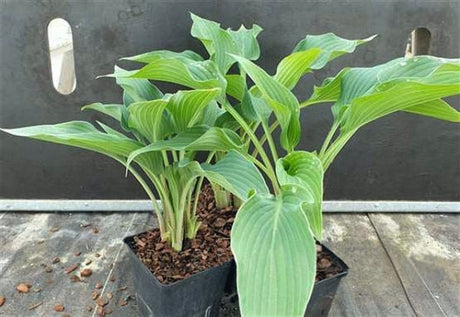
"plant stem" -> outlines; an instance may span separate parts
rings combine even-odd
[[[266,137],[268,141],[269,146],[272,156],[274,164],[278,161],[278,154],[270,131],[266,123],[262,122],[262,126]]]
[[[320,151],[319,156],[325,155],[324,154],[328,147],[339,126],[339,122],[334,120],[334,122],[324,142]]]
[[[163,216],[161,213],[161,210],[158,204],[157,200],[155,196],[148,185],[142,177],[132,166],[127,166],[128,169],[141,185],[149,197],[151,201],[154,208],[155,213],[159,222],[160,232],[165,232],[165,224]]]
[[[332,162],[349,139],[353,136],[357,129],[356,129],[340,135],[339,136],[332,144],[329,148],[324,154],[320,156],[320,158],[323,164],[324,171],[326,171]]]
[[[277,119],[276,121],[272,123],[272,124],[269,128],[269,133],[272,134],[275,129],[279,126],[279,122]],[[267,136],[265,135],[264,134],[260,140],[261,145],[264,145],[267,140]],[[253,156],[257,156],[258,155],[258,151],[256,148],[251,155]]]

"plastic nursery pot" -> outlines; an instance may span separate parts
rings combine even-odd
[[[129,236],[123,240],[129,250],[129,259],[133,272],[133,282],[136,293],[136,298],[140,312],[142,316],[195,317],[204,317],[217,316],[219,309],[219,303],[224,291],[231,267],[231,260],[222,264],[193,275],[183,280],[168,284],[162,284],[144,265],[135,253],[133,236]]]
[[[349,268],[347,265],[328,248],[321,244],[322,250],[330,255],[332,261],[338,265],[342,268],[342,272],[339,273],[331,277],[327,278],[315,283],[314,289],[305,313],[305,316],[313,316],[318,317],[323,316],[327,316],[330,310],[332,302],[336,293],[338,287],[342,279],[348,274]]]
[[[322,250],[330,255],[331,259],[334,263],[342,268],[341,272],[331,277],[327,278],[315,283],[314,289],[304,316],[313,317],[327,316],[330,310],[331,305],[341,280],[343,278],[348,274],[349,267],[328,248],[321,244]],[[232,261],[232,266],[225,290],[227,300],[224,300],[225,305],[230,308],[238,305],[236,298],[236,265],[234,261]]]

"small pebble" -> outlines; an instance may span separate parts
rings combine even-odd
[[[84,277],[88,277],[91,276],[92,272],[92,270],[90,269],[85,269],[81,271],[80,274],[80,275]]]
[[[65,310],[65,307],[64,306],[59,304],[60,305],[56,305],[55,304],[54,309],[56,312],[61,312]]]
[[[30,288],[27,284],[23,283],[21,283],[15,288],[21,293],[27,293],[29,292],[29,288]]]

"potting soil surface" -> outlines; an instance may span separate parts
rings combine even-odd
[[[129,267],[125,260],[128,252],[122,241],[123,237],[155,228],[156,219],[147,213],[47,213],[3,212],[0,216],[0,316],[97,316],[102,313],[108,316],[139,316]],[[325,243],[350,266],[350,273],[342,282],[333,303],[329,316],[460,316],[460,274],[458,260],[460,256],[458,227],[460,217],[456,214],[325,214]]]

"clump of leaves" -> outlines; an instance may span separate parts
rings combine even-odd
[[[378,66],[362,68],[345,68],[334,77],[326,79],[306,101],[299,101],[291,91],[302,76],[322,68],[330,61],[373,39],[347,40],[330,33],[321,35],[308,35],[296,45],[292,53],[281,60],[274,75],[269,74],[252,61],[259,59],[260,51],[256,38],[262,29],[256,25],[249,29],[242,27],[237,31],[222,29],[218,23],[192,15],[193,23],[191,34],[202,42],[209,55],[207,61],[194,52],[153,51],[125,59],[146,64],[142,68],[132,71],[117,70],[112,75],[124,89],[124,105],[93,104],[85,107],[106,113],[118,120],[126,133],[122,134],[103,124],[101,132],[88,123],[79,122],[6,130],[10,133],[85,148],[108,155],[123,164],[139,180],[155,205],[155,198],[148,184],[131,163],[142,170],[159,194],[163,210],[155,206],[163,238],[179,250],[183,235],[192,239],[198,227],[192,199],[199,191],[203,177],[207,177],[216,189],[231,192],[243,202],[237,214],[232,232],[231,246],[237,263],[238,290],[242,315],[300,316],[304,314],[314,284],[316,268],[315,240],[322,240],[322,219],[323,175],[340,151],[359,128],[383,116],[399,111],[460,123],[460,114],[441,98],[460,94],[460,65],[458,59],[446,59],[429,56],[396,59]],[[309,152],[296,149],[301,135],[300,111],[313,105],[332,102],[333,124],[319,151]],[[195,90],[180,91],[172,95],[163,95],[149,80],[172,82]],[[201,164],[194,160],[198,150],[208,152],[207,160]],[[280,129],[279,138],[273,133]],[[236,63],[237,72],[231,71]],[[254,84],[247,82],[248,75]]]

